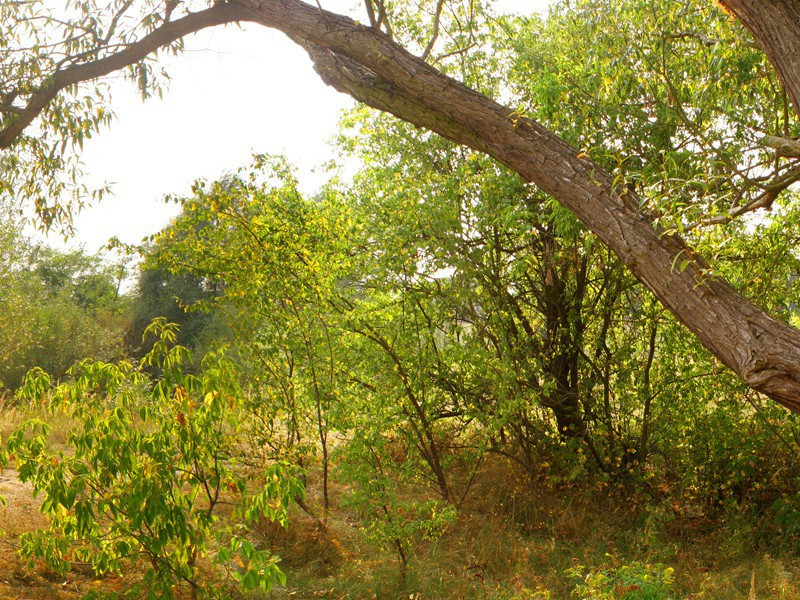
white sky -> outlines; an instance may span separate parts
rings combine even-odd
[[[82,211],[75,221],[77,233],[67,244],[95,252],[114,236],[127,243],[136,243],[164,227],[177,212],[177,205],[162,202],[167,193],[188,193],[192,182],[199,178],[213,179],[248,163],[253,152],[285,155],[296,166],[303,191],[315,192],[326,179],[321,165],[332,156],[326,142],[335,133],[340,110],[352,105],[352,100],[324,85],[314,72],[305,53],[281,34],[255,25],[242,30],[230,27],[201,32],[186,42],[187,51],[167,68],[173,80],[162,101],[154,98],[144,103],[128,81],[113,85],[113,108],[117,118],[108,129],[86,144],[82,159],[91,183],[112,183],[112,193],[98,204]],[[497,12],[531,13],[545,10],[550,0],[496,0]],[[344,13],[353,0],[320,0],[324,8]],[[52,233],[46,242],[63,247],[63,239]]]

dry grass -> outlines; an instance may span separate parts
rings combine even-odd
[[[366,543],[351,515],[333,506],[327,530],[320,530],[301,514],[296,514],[288,532],[274,532],[269,538],[274,549],[281,555],[288,578],[287,587],[272,591],[268,598],[392,599],[535,600],[570,598],[576,582],[569,579],[565,571],[578,564],[593,568],[612,569],[628,563],[661,564],[675,569],[674,598],[717,600],[756,599],[800,599],[800,558],[788,551],[753,543],[751,533],[759,525],[746,519],[715,522],[674,513],[668,506],[646,505],[619,495],[604,495],[576,489],[551,489],[523,479],[500,462],[483,469],[457,520],[438,542],[425,546],[410,563],[411,573],[405,582],[400,581],[398,563],[393,556]]]
[[[67,444],[67,433],[75,423],[62,414],[50,414],[36,407],[24,405],[16,405],[4,406],[0,405],[0,440],[4,440],[22,423],[31,419],[38,419],[47,423],[51,428],[51,432],[48,438],[48,443],[51,449],[63,449]]]
[[[396,557],[366,542],[356,515],[337,504],[347,490],[333,481],[331,488],[332,505],[325,528],[295,507],[288,530],[265,522],[254,529],[251,539],[274,549],[281,557],[288,584],[267,594],[265,598],[307,599],[520,600],[568,599],[575,586],[565,572],[578,564],[593,568],[612,569],[629,563],[663,564],[675,569],[674,598],[721,600],[781,598],[800,600],[800,558],[788,548],[769,543],[766,527],[745,513],[716,517],[677,511],[667,502],[573,487],[553,487],[521,477],[518,471],[497,458],[485,460],[455,521],[438,541],[422,546],[411,561],[409,578],[401,582]],[[44,524],[29,488],[20,484],[12,470],[0,475],[0,491],[10,502],[0,516],[0,598],[77,598],[91,590],[124,589],[131,581],[116,579],[95,580],[89,572],[77,572],[61,579],[39,567],[29,571],[16,557],[15,546],[19,534]],[[7,407],[0,428],[3,436],[37,411]],[[317,481],[310,479],[309,501],[320,516]],[[54,431],[66,432],[68,423],[55,423]],[[56,444],[64,444],[63,434],[56,434]],[[251,594],[252,598],[265,599],[263,594]]]

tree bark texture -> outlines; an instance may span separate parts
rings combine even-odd
[[[721,278],[711,275],[706,264],[678,237],[659,229],[641,208],[642,200],[586,156],[539,125],[442,74],[389,39],[380,32],[297,0],[230,0],[250,8],[252,21],[280,30],[306,48],[324,82],[362,102],[492,156],[547,192],[580,218],[658,298],[720,361],[733,370],[745,383],[794,411],[800,412],[800,331],[770,317],[736,292]]]
[[[539,125],[435,70],[378,31],[299,0],[229,0],[166,25],[112,56],[57,72],[48,85],[33,95],[19,119],[0,133],[0,149],[9,147],[61,88],[110,73],[139,60],[162,45],[200,28],[236,21],[250,21],[279,30],[306,49],[323,81],[360,101],[491,156],[554,197],[581,219],[703,344],[748,385],[794,411],[800,412],[800,332],[774,319],[741,296],[723,280],[710,274],[706,264],[678,237],[656,227],[637,196],[588,157]],[[800,0],[723,0],[725,6],[748,27],[778,70],[794,102],[795,110],[800,110]]]
[[[751,33],[777,71],[792,101],[795,111],[800,115],[800,0],[761,0],[757,2],[750,0],[720,0],[721,4],[732,14],[737,17]]]

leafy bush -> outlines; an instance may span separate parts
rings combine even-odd
[[[659,564],[653,565],[637,562],[615,567],[603,567],[587,570],[583,565],[577,565],[567,571],[567,576],[577,581],[577,585],[569,597],[581,600],[669,600],[676,597],[673,593],[673,569]]]
[[[362,523],[362,533],[372,542],[389,551],[394,552],[399,561],[401,578],[405,580],[408,574],[408,563],[423,544],[438,539],[457,517],[457,509],[452,503],[436,498],[421,499],[413,483],[415,479],[412,474],[390,469],[385,447],[378,449],[379,436],[371,437],[357,434],[343,450],[345,459],[339,466],[340,475],[350,482],[350,491],[343,500],[345,505],[357,511]],[[415,493],[408,495],[413,488]]]
[[[20,395],[43,404],[47,410],[68,416],[74,423],[67,435],[68,451],[48,449],[49,425],[38,419],[27,421],[9,436],[2,459],[16,461],[22,481],[32,483],[35,493],[44,496],[41,509],[51,520],[48,528],[22,536],[20,554],[30,562],[40,558],[55,572],[67,572],[75,562],[90,565],[96,574],[120,573],[130,559],[143,558],[148,562],[143,579],[131,593],[146,591],[147,597],[171,598],[176,588],[189,587],[192,597],[227,597],[231,587],[266,590],[285,579],[277,566],[278,559],[247,540],[245,524],[264,517],[285,525],[288,505],[303,489],[286,464],[269,464],[258,478],[242,466],[241,418],[244,400],[235,366],[221,355],[207,355],[198,376],[183,373],[189,357],[187,349],[173,345],[176,327],[159,319],[148,329],[160,339],[139,364],[83,361],[72,369],[70,382],[52,388],[49,377],[41,370],[30,372]],[[226,525],[219,515],[221,507],[233,505],[238,526]],[[144,371],[152,368],[162,374],[154,381]],[[209,576],[208,561],[219,566]]]

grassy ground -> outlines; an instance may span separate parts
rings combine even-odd
[[[460,512],[459,518],[437,542],[421,546],[410,562],[409,576],[402,582],[397,557],[364,541],[357,520],[345,511],[333,509],[326,531],[297,515],[287,532],[266,531],[283,563],[288,579],[286,588],[274,590],[269,598],[524,599],[599,598],[655,599],[684,598],[723,600],[762,598],[800,598],[800,558],[784,546],[778,546],[765,539],[764,522],[751,514],[730,514],[716,520],[696,510],[676,511],[668,503],[643,505],[630,497],[541,488],[514,479],[514,475],[487,468]],[[647,593],[646,584],[658,573],[671,573],[672,583],[659,592]],[[622,581],[634,571],[634,584]]]
[[[365,540],[359,515],[339,503],[348,490],[333,484],[331,490],[332,505],[325,528],[296,508],[288,530],[267,523],[253,532],[253,540],[269,546],[281,556],[288,583],[267,593],[267,599],[437,599],[535,600],[570,598],[657,600],[689,598],[715,600],[800,598],[800,555],[784,539],[779,543],[772,517],[751,507],[715,511],[676,502],[665,489],[660,497],[638,496],[634,490],[603,491],[546,485],[525,479],[499,459],[485,460],[456,519],[438,540],[420,545],[410,559],[407,578],[401,579],[398,556]],[[20,535],[44,524],[31,490],[20,483],[12,469],[0,474],[0,492],[9,502],[0,512],[0,598],[77,598],[91,590],[110,592],[123,590],[138,578],[135,566],[122,577],[98,578],[81,567],[61,578],[36,564],[31,570],[15,555]],[[4,436],[23,415],[6,410],[0,428]],[[317,482],[311,480],[309,491],[318,490]],[[312,493],[309,504],[319,505]]]
[[[256,536],[269,542],[281,557],[288,584],[269,593],[267,598],[406,599],[458,599],[663,598],[687,598],[723,600],[762,598],[800,599],[800,559],[783,549],[753,542],[755,535],[746,519],[725,523],[702,523],[695,517],[670,521],[650,516],[646,510],[631,512],[617,499],[578,498],[548,493],[534,493],[526,503],[496,504],[496,510],[487,509],[490,497],[464,506],[458,519],[438,541],[421,546],[411,560],[406,581],[401,580],[398,559],[390,553],[365,541],[352,514],[334,507],[323,530],[298,511],[287,531],[266,525]],[[119,591],[137,577],[98,579],[80,569],[61,579],[40,566],[30,570],[15,556],[18,535],[43,523],[37,512],[38,504],[26,489],[14,482],[14,473],[6,471],[0,491],[10,501],[0,520],[0,598],[77,598],[90,590]],[[653,596],[638,596],[618,585],[609,595],[577,593],[577,586],[589,576],[605,573],[610,578],[630,564],[639,564],[643,572],[660,564],[675,570],[671,592]],[[583,565],[583,578],[571,578],[567,572]]]

